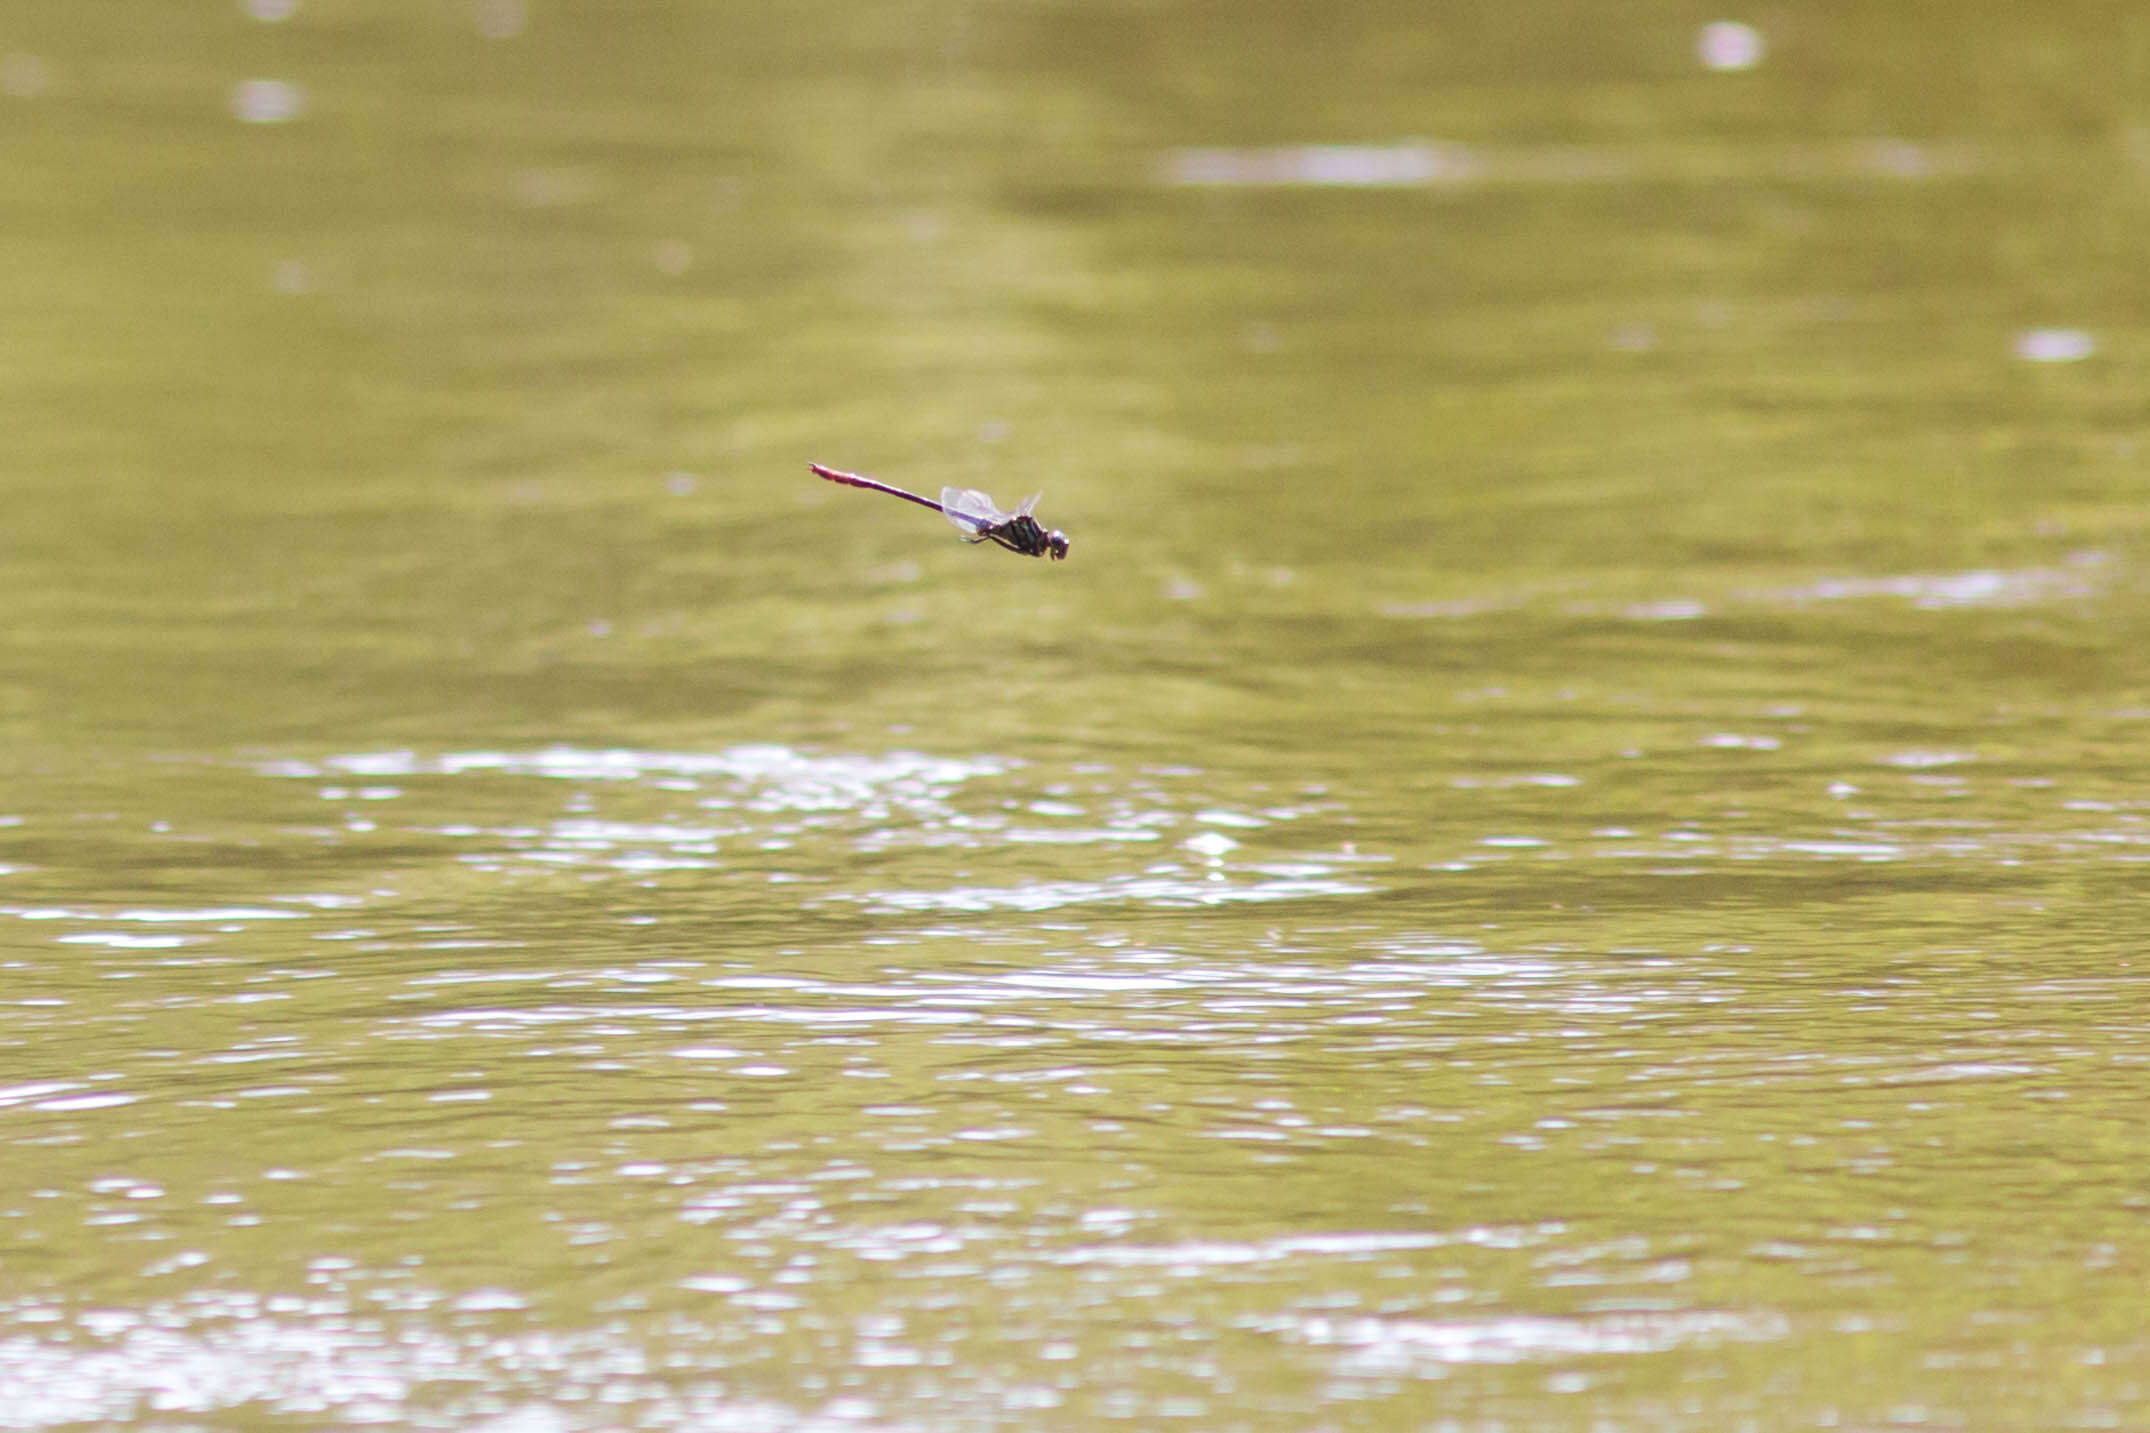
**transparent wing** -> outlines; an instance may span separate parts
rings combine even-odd
[[[948,487],[941,490],[940,500],[945,514],[954,525],[968,534],[974,534],[982,530],[1008,521],[1008,516],[1002,513],[987,494],[977,490]]]
[[[1013,515],[1017,517],[1025,516],[1030,514],[1041,497],[1043,493],[1033,493],[1020,504]]]

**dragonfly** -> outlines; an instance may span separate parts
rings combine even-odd
[[[1055,561],[1066,558],[1070,542],[1061,531],[1044,529],[1031,514],[1041,494],[1032,494],[1011,513],[1001,511],[988,495],[980,490],[943,487],[939,502],[865,476],[833,469],[819,464],[809,464],[811,471],[825,480],[889,494],[942,513],[973,544],[990,541],[1020,555],[1049,556]]]

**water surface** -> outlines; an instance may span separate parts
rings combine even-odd
[[[32,0],[0,36],[0,297],[10,317],[0,660],[0,1427],[646,1429],[2133,1427],[2147,1416],[2139,879],[2150,841],[2138,756],[2150,710],[2141,560],[2145,24],[2095,5],[1702,15],[1675,7],[1027,5],[557,7],[267,0],[214,9]],[[808,460],[1039,504],[1075,543],[1064,565],[964,547],[931,513],[812,480]]]

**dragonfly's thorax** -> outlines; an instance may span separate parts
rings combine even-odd
[[[1036,521],[1026,513],[1018,516],[1003,526],[1000,530],[1014,546],[1027,555],[1040,555],[1045,549],[1046,543],[1044,531]]]
[[[1056,560],[1064,559],[1069,543],[1063,534],[1045,529],[1025,512],[1003,522],[980,528],[979,539],[989,539],[1012,551],[1029,556],[1050,556]]]

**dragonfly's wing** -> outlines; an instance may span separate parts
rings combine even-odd
[[[946,487],[941,491],[941,505],[950,522],[968,534],[974,534],[986,528],[996,526],[1008,520],[986,493],[977,490]]]
[[[1019,517],[1029,515],[1041,497],[1043,493],[1034,493],[1022,501],[1012,516]]]

